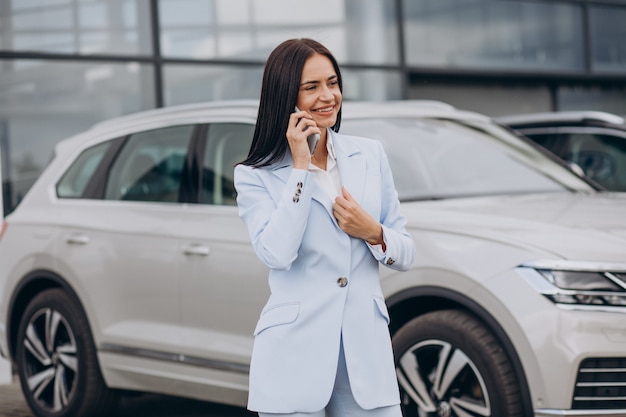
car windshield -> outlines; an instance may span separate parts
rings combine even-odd
[[[591,190],[587,184],[528,144],[494,124],[482,121],[460,122],[455,120],[396,118],[374,118],[342,121],[341,133],[368,137],[380,140],[386,150],[393,173],[400,200],[405,201],[520,193],[563,192],[569,190]]]

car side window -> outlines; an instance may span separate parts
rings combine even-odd
[[[239,123],[216,123],[208,126],[207,137],[203,160],[200,200],[200,204],[227,205],[236,205],[236,193],[234,185],[234,165],[247,157],[254,131],[254,125]]]
[[[626,142],[625,138],[593,133],[575,133],[555,133],[543,135],[536,135],[532,138],[541,145],[549,149],[563,159],[574,162],[582,168],[588,176],[600,184],[612,190],[626,191],[626,178],[620,176],[620,166],[626,166]]]
[[[182,125],[141,132],[130,136],[112,166],[107,183],[104,198],[108,200],[165,202],[177,202],[182,179],[182,173],[189,144],[194,129],[194,125]]]
[[[81,198],[91,178],[113,141],[108,141],[92,147],[82,152],[65,173],[57,185],[56,190],[58,198]]]

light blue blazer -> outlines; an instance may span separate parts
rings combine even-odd
[[[248,406],[249,410],[272,413],[313,412],[323,409],[331,397],[337,367],[340,344],[342,339],[351,387],[356,401],[364,410],[400,403],[388,326],[389,316],[380,286],[378,263],[397,270],[407,270],[413,263],[415,252],[413,239],[405,229],[406,220],[401,212],[388,161],[382,146],[378,141],[342,135],[329,131],[332,135],[341,182],[362,207],[383,225],[386,253],[380,256],[365,241],[349,237],[339,228],[332,213],[333,199],[318,185],[313,174],[305,170],[293,169],[289,151],[281,162],[262,168],[239,165],[235,170],[235,183],[240,217],[245,221],[256,255],[270,268],[269,281],[271,295],[261,314],[254,333],[255,339],[251,363]]]

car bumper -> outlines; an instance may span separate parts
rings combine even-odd
[[[555,304],[542,295],[537,287],[544,279],[532,269],[517,269],[539,297],[524,297],[525,300],[535,300],[515,313],[523,334],[527,335],[533,354],[525,360],[524,368],[535,375],[529,375],[529,383],[536,417],[561,416],[626,416],[626,308],[584,305],[571,305]]]

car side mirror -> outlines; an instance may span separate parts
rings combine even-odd
[[[586,177],[587,175],[582,167],[576,163],[571,161],[567,161],[567,165],[569,169],[577,175],[581,177]]]

